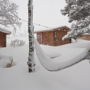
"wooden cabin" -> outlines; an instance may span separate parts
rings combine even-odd
[[[48,30],[37,31],[35,32],[37,35],[37,39],[40,44],[49,45],[53,46],[57,46],[69,43],[71,43],[71,39],[66,40],[62,40],[62,37],[67,34],[67,32],[71,29],[66,26],[62,26],[64,27],[60,27]]]
[[[78,35],[78,39],[90,40],[90,34],[83,34],[79,36]]]
[[[12,32],[5,30],[7,29],[4,29],[0,28],[0,47],[6,47],[6,36],[10,34]]]

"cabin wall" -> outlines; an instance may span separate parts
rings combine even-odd
[[[53,40],[54,42],[53,37],[53,32],[43,32],[42,35],[42,44],[49,45],[53,45]]]
[[[0,47],[6,47],[6,34],[1,32],[0,33]]]
[[[65,31],[60,31],[56,30],[54,31],[40,32],[37,33],[37,39],[40,44],[48,45],[55,46],[61,45],[69,43],[71,43],[71,39],[66,40],[62,40],[62,37],[66,34],[68,33]]]
[[[71,43],[71,39],[66,40],[62,40],[62,37],[68,33],[65,31],[57,31],[53,32],[54,34],[53,33],[54,37],[53,35],[54,40],[54,44],[55,46],[59,45],[68,44],[66,43]]]
[[[37,39],[40,44],[42,44],[42,33],[40,32],[41,33],[37,33]]]
[[[90,40],[90,35],[81,35],[77,38],[80,39]]]

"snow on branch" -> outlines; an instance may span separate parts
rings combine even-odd
[[[75,22],[73,25],[72,23],[71,30],[68,34],[67,32],[67,35],[64,36],[63,39],[71,38],[74,37],[75,38],[81,34],[86,33],[90,33],[90,0],[66,0],[67,5],[66,5],[64,9],[62,10],[61,11],[63,15],[67,15],[69,18],[69,22]]]
[[[9,2],[9,0],[1,0],[0,3],[0,24],[6,26],[8,26],[9,25],[14,27],[15,29],[15,25],[19,25],[18,26],[22,23],[19,21],[19,18],[17,14],[17,10],[18,6],[14,3]]]

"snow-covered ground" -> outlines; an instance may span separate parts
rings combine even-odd
[[[75,65],[69,68],[56,72],[50,72],[44,69],[40,64],[36,55],[35,53],[36,67],[36,71],[33,73],[28,73],[27,60],[28,54],[28,45],[24,45],[23,47],[18,47],[12,48],[14,47],[1,48],[0,50],[0,54],[2,54],[8,56],[13,56],[13,60],[15,61],[16,65],[10,68],[0,68],[0,90],[90,90],[90,66],[89,61],[86,60]],[[47,52],[53,53],[51,51],[47,49]],[[45,51],[45,49],[46,47],[44,46],[42,46]],[[75,53],[77,53],[76,51]]]

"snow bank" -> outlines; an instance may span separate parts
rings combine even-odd
[[[78,48],[80,47],[76,48],[78,47],[75,48],[71,48],[67,46],[67,48],[63,47],[61,49],[59,48],[55,50],[59,52],[58,53],[61,55],[57,57],[53,59],[52,60],[49,56],[48,58],[48,54],[47,56],[46,54],[42,49],[37,41],[35,41],[35,45],[37,57],[38,57],[40,62],[43,66],[45,68],[50,71],[58,71],[65,68],[72,66],[74,64],[75,64],[79,62],[88,55],[88,49],[86,48]]]
[[[88,48],[86,49],[90,50],[90,42],[75,42],[77,43],[73,43],[65,45],[65,46],[63,44],[64,49],[66,47],[75,48]]]
[[[43,48],[42,49],[46,54],[47,55],[50,57],[57,57],[62,55],[60,54],[64,51],[65,54],[66,51],[65,52],[64,50],[68,48],[75,49],[79,48],[83,49],[84,48],[88,49],[89,52],[90,48],[90,41],[86,40],[78,39],[76,42],[72,43],[59,46],[51,46],[43,45],[39,45]],[[67,50],[69,52],[71,50]]]

